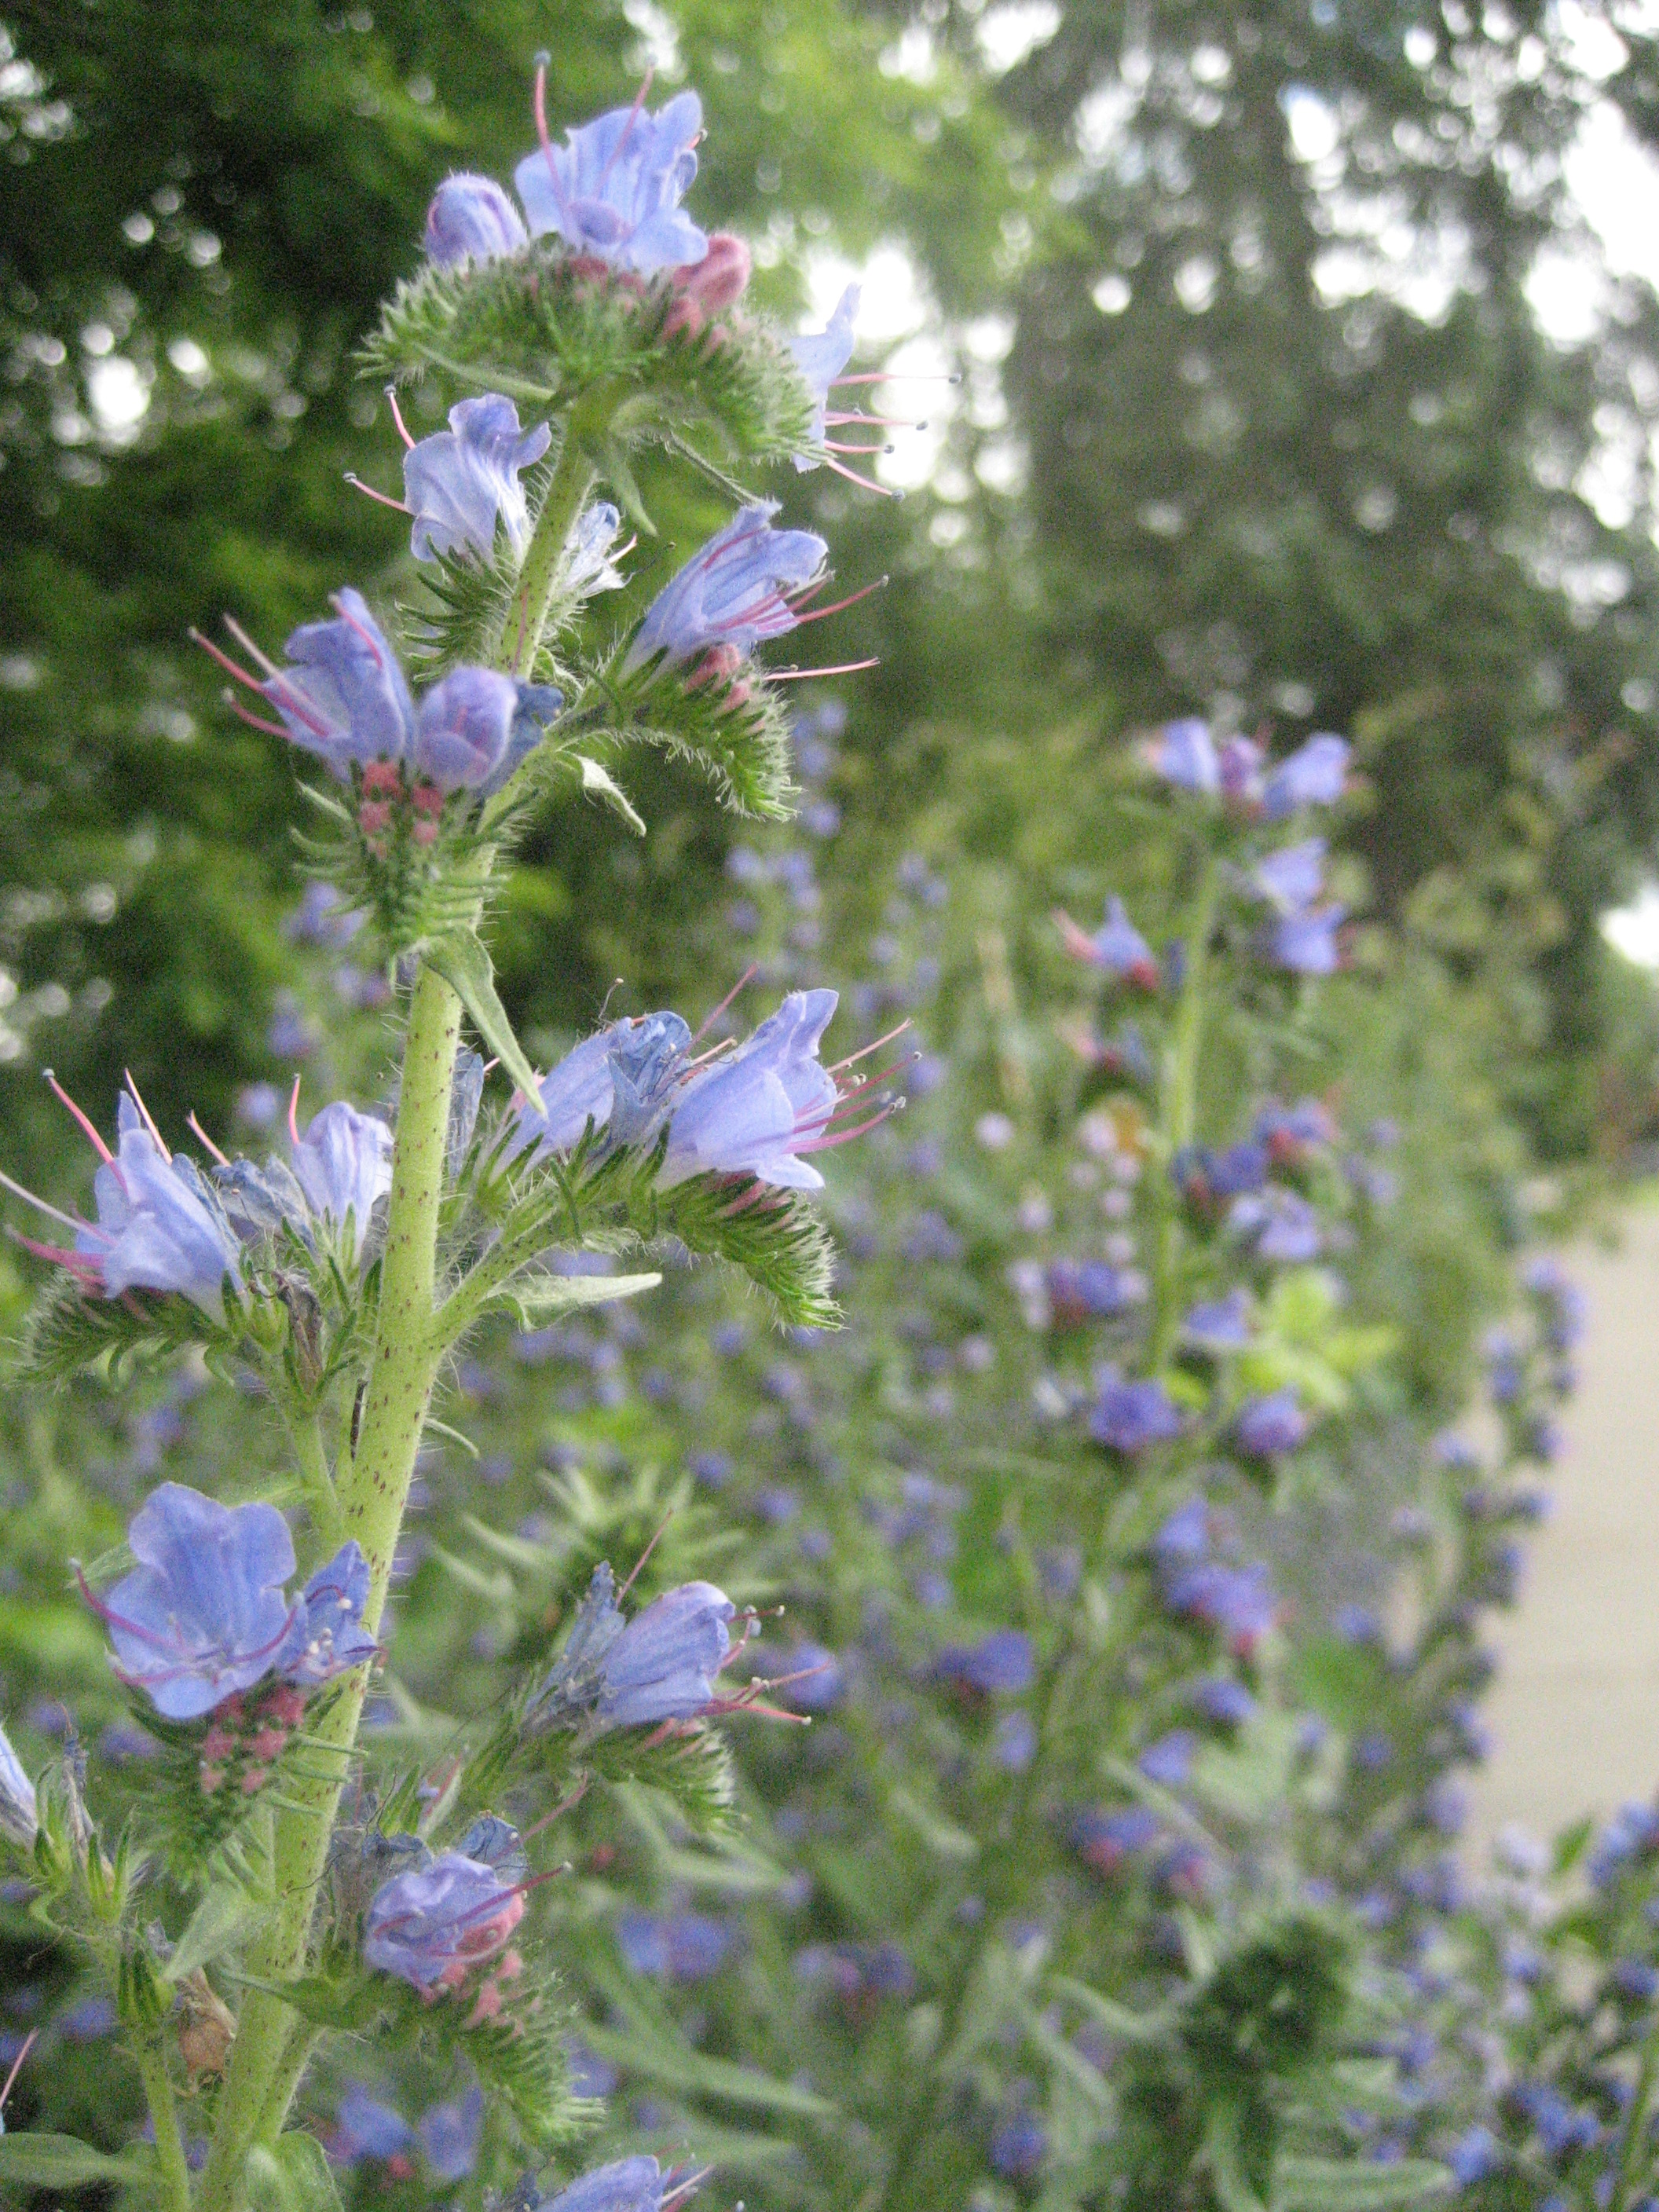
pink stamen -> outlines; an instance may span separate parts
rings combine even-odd
[[[172,1156],[138,1091],[130,1069],[123,1068],[126,1087],[149,1131],[166,1162],[171,1163]]]
[[[712,2167],[699,2170],[683,2181],[677,2184],[673,2190],[660,2199],[660,2212],[675,2212],[708,2175],[713,2171]]]
[[[884,574],[873,582],[830,606],[814,609],[809,612],[798,614],[798,621],[801,623],[828,617],[855,605],[887,585],[890,578]],[[797,611],[803,602],[799,599],[794,603]]]
[[[527,1841],[544,1831],[555,1821],[574,1809],[585,1796],[589,1786],[591,1778],[585,1777],[566,1796],[539,1820],[523,1832],[522,1840]]]
[[[273,723],[264,718],[254,714],[244,707],[228,687],[223,696],[225,702],[235,716],[247,725],[264,733],[285,739],[290,738],[291,734],[283,726]]]
[[[0,2087],[0,2112],[3,2112],[18,2075],[40,2032],[38,2028],[30,2032],[24,2042],[6,2078],[3,2087]]]
[[[742,1695],[732,1698],[713,1701],[703,1711],[720,1717],[744,1711],[789,1723],[805,1727],[811,1726],[811,1717],[767,1705],[758,1699]]]
[[[58,1100],[70,1113],[104,1162],[112,1164],[113,1156],[92,1121],[59,1085],[52,1070],[48,1067],[43,1071],[44,1079]]]
[[[757,1180],[747,1191],[720,1210],[720,1217],[729,1219],[746,1211],[769,1196],[770,1187]]]
[[[264,684],[238,665],[214,642],[192,626],[185,633],[191,640],[208,653],[212,659],[237,681],[249,689],[265,696]]]
[[[823,444],[823,450],[827,453],[854,455],[888,454],[896,450],[892,442],[876,445],[866,445],[825,440]]]
[[[392,498],[364,482],[353,471],[347,471],[343,479],[351,487],[384,506],[407,515],[413,514],[407,503]]]
[[[894,1100],[866,1121],[849,1127],[831,1130],[826,1123],[823,1132],[806,1139],[793,1140],[793,1150],[797,1157],[840,1146],[872,1130],[902,1108],[904,1101]]]
[[[235,641],[273,678],[281,672],[277,666],[254,641],[234,617],[227,613],[222,617],[226,627]]]
[[[75,1276],[83,1287],[101,1286],[101,1268],[97,1261],[62,1248],[53,1247],[27,1237],[7,1224],[7,1234],[23,1249],[35,1256],[61,1267]]]
[[[212,641],[193,628],[186,634],[238,682],[267,699],[275,687],[284,692],[289,703],[286,708],[317,737],[327,738],[329,729],[291,680],[264,654],[230,616],[222,617],[233,635],[269,673],[264,684],[243,669]],[[290,733],[270,725],[257,723],[253,726],[268,728],[285,738]]]
[[[842,427],[856,425],[898,428],[914,431],[925,430],[928,426],[926,419],[912,421],[907,418],[896,418],[872,415],[859,410],[827,410],[823,418],[826,427]]]
[[[758,963],[750,963],[731,990],[708,1015],[694,1034],[692,1042],[699,1041],[710,1027],[730,1006],[737,997],[758,972]]]
[[[942,381],[953,386],[962,382],[958,373],[926,372],[904,372],[889,368],[878,370],[846,374],[831,380],[831,387],[866,385],[897,380],[921,381]]]
[[[546,87],[550,56],[544,52],[536,55],[532,110],[538,142],[545,157],[550,179],[562,213],[567,210],[567,204],[550,140],[546,118]]]
[[[602,196],[612,167],[623,150],[647,97],[654,74],[654,64],[647,68],[622,131],[601,173],[598,190]]]
[[[626,1596],[672,1521],[672,1510],[643,1550],[624,1583],[617,1593],[617,1600]]]
[[[192,1109],[187,1117],[187,1125],[193,1132],[214,1159],[222,1165],[229,1166],[228,1157],[213,1142],[201,1125],[195,1112]]]
[[[410,433],[400,411],[395,386],[389,384],[384,390],[396,428],[407,449],[412,449],[416,442]]]
[[[767,682],[772,683],[824,678],[865,671],[879,665],[879,656],[872,656],[859,662],[836,665],[823,667],[794,668],[778,671],[768,670],[764,672]]]
[[[884,486],[873,479],[866,477],[848,468],[830,454],[826,454],[824,465],[844,479],[878,495],[898,499],[902,494],[896,489]]]
[[[297,1127],[297,1107],[302,1083],[302,1075],[296,1074],[293,1086],[288,1110],[288,1121],[291,1139],[295,1147],[299,1146],[301,1140]]]
[[[869,1044],[828,1067],[825,1072],[833,1076],[872,1054],[905,1032],[912,1025],[908,1017],[907,1019]]]
[[[382,668],[384,665],[380,645],[374,635],[345,606],[340,595],[335,594],[330,599],[338,617],[368,647],[377,669]]]

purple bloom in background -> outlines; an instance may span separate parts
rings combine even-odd
[[[517,1130],[507,1152],[509,1159],[533,1143],[539,1156],[569,1151],[579,1142],[591,1121],[597,1132],[609,1126],[616,1102],[614,1054],[625,1047],[635,1065],[647,1055],[665,1073],[684,1059],[692,1040],[689,1027],[677,1013],[662,1012],[620,1020],[582,1040],[541,1080],[536,1105],[522,1101],[516,1110]]]
[[[380,758],[400,763],[413,742],[416,710],[401,665],[361,595],[348,586],[335,596],[337,619],[302,625],[290,635],[284,647],[290,666],[271,673],[262,688],[281,716],[295,744],[321,757],[338,780],[347,781],[352,764],[366,766]]]
[[[1249,1303],[1246,1292],[1237,1288],[1219,1301],[1194,1306],[1182,1322],[1182,1334],[1185,1340],[1211,1352],[1223,1352],[1247,1349],[1251,1340]]]
[[[732,1648],[727,1626],[737,1609],[722,1591],[703,1581],[686,1583],[657,1598],[609,1642],[599,1662],[596,1717],[602,1728],[628,1727],[690,1718],[706,1709],[716,1698],[714,1678]]]
[[[161,1713],[173,1720],[194,1719],[273,1673],[300,1687],[313,1687],[371,1656],[377,1647],[360,1623],[370,1583],[366,1561],[354,1540],[314,1575],[291,1607],[283,1589],[295,1565],[291,1538],[280,1512],[264,1503],[228,1507],[176,1483],[160,1486],[133,1519],[127,1535],[138,1566],[94,1606],[108,1626],[121,1676],[149,1694]]]
[[[467,261],[489,262],[515,252],[528,243],[528,234],[519,210],[501,185],[491,178],[462,172],[442,181],[428,209],[423,243],[430,260],[441,268]]]
[[[1229,1216],[1230,1226],[1253,1243],[1258,1258],[1280,1264],[1304,1264],[1317,1258],[1322,1242],[1318,1214],[1313,1206],[1296,1193],[1275,1189],[1259,1195],[1246,1195],[1235,1201]]]
[[[465,788],[487,797],[499,790],[539,743],[563,701],[556,687],[527,684],[482,668],[463,667],[453,671],[423,696],[417,718],[411,756],[414,768],[447,793]]]
[[[453,1850],[391,1879],[374,1893],[364,1922],[363,1956],[368,1965],[400,1978],[422,1991],[458,1988],[478,1966],[501,1954],[524,1912],[524,1899],[518,1886],[502,1883],[495,1869]]]
[[[391,1189],[393,1134],[385,1121],[337,1101],[315,1115],[292,1152],[292,1171],[313,1212],[343,1232],[349,1223],[352,1261],[360,1260],[376,1201]]]
[[[824,541],[811,532],[772,529],[769,520],[778,510],[777,501],[761,501],[743,509],[684,565],[652,601],[622,665],[624,676],[662,656],[666,665],[677,665],[721,646],[744,656],[763,641],[785,634],[797,626],[798,617],[786,593],[811,585],[823,567],[828,550]]]
[[[760,1182],[788,1188],[821,1188],[823,1178],[802,1155],[840,1142],[842,1133],[831,1126],[841,1098],[834,1078],[817,1060],[819,1042],[837,1006],[837,994],[823,989],[792,994],[736,1052],[715,1062],[688,1084],[672,1113],[667,1148],[658,1179],[665,1189],[700,1173],[752,1175]]]
[[[653,2155],[635,2155],[593,2170],[550,2199],[541,2201],[533,2212],[659,2212],[670,2175],[662,2172]]]
[[[4,1731],[0,1728],[0,1836],[27,1850],[33,1845],[37,1831],[36,1793]]]
[[[1309,1097],[1298,1101],[1290,1109],[1272,1101],[1259,1114],[1255,1133],[1257,1141],[1266,1146],[1275,1163],[1296,1159],[1306,1152],[1334,1141],[1338,1133],[1334,1119],[1322,1101]]]
[[[1209,1510],[1206,1502],[1201,1498],[1190,1500],[1170,1516],[1152,1539],[1152,1550],[1159,1565],[1168,1567],[1203,1559],[1209,1548]]]
[[[404,2153],[413,2142],[413,2130],[396,2110],[374,2098],[360,2083],[349,2083],[340,2098],[331,2148],[332,2155],[348,2166],[367,2160],[385,2161]]]
[[[1073,956],[1096,967],[1113,981],[1130,982],[1143,989],[1154,992],[1161,986],[1162,973],[1148,944],[1131,923],[1121,899],[1115,895],[1109,898],[1103,924],[1092,936],[1085,933],[1061,910],[1054,916],[1066,949]]]
[[[1220,765],[1208,726],[1199,717],[1183,717],[1166,724],[1152,741],[1147,751],[1153,771],[1177,788],[1206,794],[1216,792],[1221,785]]]
[[[1075,1815],[1071,1823],[1070,1838],[1079,1856],[1098,1873],[1112,1873],[1126,1857],[1147,1849],[1161,1832],[1158,1819],[1148,1808],[1134,1807],[1111,1813],[1090,1808]]]
[[[994,2170],[1008,2180],[1024,2182],[1033,2179],[1041,2167],[1047,2151],[1047,2132],[1039,2120],[1032,2114],[1023,2112],[1000,2123],[992,2133],[988,2154]]]
[[[1164,1595],[1171,1612],[1199,1620],[1224,1634],[1231,1649],[1241,1657],[1249,1657],[1258,1641],[1277,1625],[1279,1607],[1269,1582],[1267,1566],[1258,1561],[1239,1570],[1216,1561],[1201,1561],[1182,1566],[1167,1574]]]
[[[992,1759],[1000,1767],[1010,1772],[1023,1772],[1030,1767],[1037,1748],[1037,1729],[1030,1714],[1021,1707],[1000,1714],[992,1733],[990,1749]]]
[[[797,1674],[800,1679],[788,1681],[779,1690],[784,1702],[795,1711],[813,1712],[831,1709],[846,1693],[845,1673],[836,1655],[826,1647],[813,1642],[802,1642],[787,1652],[778,1670],[780,1679]]]
[[[1498,2172],[1504,2163],[1504,2153],[1495,2136],[1486,2127],[1477,2125],[1462,2135],[1445,2154],[1445,2160],[1461,2189],[1470,2188]]]
[[[1146,1294],[1146,1279],[1137,1269],[1115,1267],[1105,1261],[1060,1259],[1050,1263],[1046,1273],[1046,1285],[1054,1321],[1063,1326],[1079,1326],[1090,1320],[1112,1318],[1143,1301]]]
[[[1260,776],[1265,757],[1261,747],[1253,740],[1236,735],[1224,741],[1218,753],[1219,786],[1224,799],[1237,806],[1252,804],[1259,795]]]
[[[1179,1729],[1170,1732],[1146,1747],[1139,1756],[1136,1763],[1140,1772],[1150,1781],[1172,1790],[1184,1787],[1189,1780],[1199,1740],[1191,1729]]]
[[[1285,820],[1305,805],[1333,805],[1341,798],[1351,749],[1346,740],[1329,733],[1316,733],[1273,769],[1267,776],[1261,799],[1262,811],[1269,820]]]
[[[435,2177],[445,2183],[460,2180],[471,2172],[477,2162],[483,2116],[483,2098],[481,2087],[475,2083],[461,2097],[428,2108],[421,2117],[417,2130],[422,2150]]]
[[[630,1971],[684,1983],[700,1981],[720,1971],[732,1950],[734,1939],[731,1927],[725,1922],[693,1912],[662,1917],[631,1911],[619,1915],[615,1927],[618,1946]]]
[[[1274,925],[1270,938],[1271,955],[1276,964],[1293,973],[1322,976],[1335,973],[1342,963],[1336,935],[1346,916],[1346,908],[1337,904],[1319,909],[1281,915]]]
[[[1255,894],[1272,904],[1282,915],[1299,915],[1313,905],[1322,891],[1326,842],[1322,838],[1315,837],[1276,851],[1255,866],[1249,879]]]
[[[564,147],[547,142],[516,166],[514,177],[534,237],[556,232],[575,253],[592,255],[616,268],[644,276],[702,262],[709,241],[678,204],[697,173],[695,145],[702,132],[702,107],[696,93],[687,90],[668,101],[653,117],[639,103],[610,111],[590,123],[568,131]]]
[[[1310,1425],[1309,1417],[1301,1408],[1295,1389],[1290,1386],[1245,1402],[1234,1423],[1234,1439],[1238,1449],[1250,1456],[1266,1458],[1296,1449],[1305,1439]]]
[[[793,337],[787,342],[814,401],[809,437],[811,448],[822,448],[826,436],[826,416],[831,386],[846,368],[854,346],[854,327],[860,304],[861,287],[854,283],[845,289],[823,332]],[[805,471],[821,465],[818,452],[809,450],[793,456],[797,471]]]
[[[1097,1395],[1089,1419],[1089,1432],[1097,1443],[1129,1456],[1137,1454],[1156,1443],[1170,1440],[1180,1432],[1181,1419],[1161,1382],[1154,1379],[1126,1382],[1111,1366],[1103,1366],[1097,1373]]]
[[[514,562],[521,562],[530,534],[529,515],[519,471],[544,458],[551,440],[547,423],[521,432],[515,404],[505,396],[490,393],[460,401],[449,411],[449,428],[422,439],[406,451],[404,462],[405,499],[412,514],[411,553],[422,561],[461,552],[487,562],[494,556],[498,527],[504,528]]]
[[[1256,1710],[1256,1700],[1243,1685],[1228,1676],[1216,1676],[1205,1679],[1198,1685],[1194,1693],[1194,1703],[1205,1718],[1223,1726],[1238,1726],[1250,1720]]]
[[[1029,1690],[1035,1678],[1035,1661],[1030,1638],[1021,1631],[1005,1629],[992,1632],[972,1646],[949,1646],[939,1652],[933,1669],[939,1677],[985,1695],[1021,1694]]]

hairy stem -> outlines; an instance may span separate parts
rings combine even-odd
[[[296,1464],[302,1480],[312,1522],[325,1553],[340,1541],[340,1506],[328,1464],[319,1416],[314,1414],[292,1422],[290,1431]]]
[[[451,1092],[459,1034],[460,1002],[434,971],[422,967],[413,989],[405,1047],[375,1339],[356,1454],[338,1470],[338,1528],[362,1545],[372,1582],[362,1621],[372,1632],[379,1623],[436,1368],[431,1331],[437,1231]],[[290,1805],[276,1820],[274,1861],[276,1907],[246,1963],[250,1981],[282,1982],[304,1972],[313,1910],[368,1679],[365,1667],[345,1678],[311,1729],[311,1744],[329,1771],[289,1784]],[[254,2142],[277,2135],[303,2066],[307,2042],[290,2008],[267,1990],[252,1989],[242,2008],[202,2193],[203,2212],[222,2212],[237,2201],[247,2152]]]
[[[513,605],[502,636],[494,641],[494,657],[502,667],[529,678],[532,674],[550,612],[570,532],[597,478],[594,446],[602,445],[620,401],[621,394],[601,384],[585,394],[568,416],[558,459],[525,556]]]
[[[170,2212],[190,2212],[191,2186],[173,2087],[161,2050],[147,2038],[137,2045],[134,2053],[154,2127],[156,2151],[161,2171],[163,2201]]]
[[[1209,943],[1213,930],[1220,874],[1215,858],[1206,855],[1185,934],[1185,973],[1165,1051],[1160,1092],[1158,1209],[1154,1270],[1154,1295],[1149,1362],[1155,1370],[1167,1357],[1180,1322],[1180,1195],[1170,1171],[1176,1155],[1193,1141],[1196,1126],[1198,1080],[1202,1043]]]

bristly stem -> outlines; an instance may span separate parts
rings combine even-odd
[[[1180,1196],[1171,1173],[1174,1161],[1194,1139],[1210,939],[1213,931],[1220,878],[1218,860],[1206,851],[1184,939],[1184,973],[1165,1052],[1160,1093],[1158,1212],[1154,1272],[1154,1299],[1149,1359],[1153,1370],[1167,1358],[1179,1322]]]
[[[516,617],[507,622],[504,635],[491,643],[497,665],[530,679],[550,615],[570,533],[599,474],[593,450],[603,444],[622,397],[603,383],[586,393],[567,417],[558,459],[541,506],[513,597],[514,610],[522,609],[522,638]]]
[[[378,1627],[436,1368],[430,1336],[437,1235],[452,1085],[459,1037],[460,1001],[434,970],[422,967],[413,988],[405,1044],[375,1336],[356,1454],[341,1463],[337,1489],[339,1530],[361,1544],[372,1580],[362,1620],[371,1633]],[[314,1747],[339,1754],[328,1772],[291,1781],[289,1807],[276,1822],[274,1864],[276,1907],[247,1962],[248,1979],[280,1982],[302,1973],[338,1801],[369,1677],[365,1667],[345,1679],[310,1731]],[[276,1996],[256,1988],[246,1998],[218,2109],[215,2140],[202,2187],[201,2212],[225,2212],[237,2199],[248,2150],[259,2139],[275,2140],[302,2069],[306,2042],[290,2010]]]
[[[147,2037],[136,2044],[134,2054],[153,2124],[164,2200],[169,2212],[191,2212],[190,2178],[179,2123],[173,2091],[161,2049]]]
[[[325,1553],[340,1541],[340,1505],[328,1464],[319,1416],[313,1414],[292,1420],[290,1432],[297,1467],[303,1483],[312,1522]]]

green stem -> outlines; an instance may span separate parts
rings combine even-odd
[[[502,666],[531,677],[550,611],[570,532],[599,474],[592,450],[603,442],[623,396],[602,383],[586,393],[568,416],[558,460],[538,517],[502,635],[495,642],[495,656]]]
[[[1636,2164],[1641,2148],[1649,2139],[1648,2116],[1659,2067],[1659,2022],[1650,2031],[1642,2047],[1638,2082],[1629,2107],[1620,2151],[1615,2185],[1611,2202],[1614,2212],[1626,2212],[1632,2202],[1632,2185],[1637,2182]]]
[[[1159,1109],[1160,1176],[1156,1201],[1158,1209],[1154,1265],[1154,1298],[1149,1357],[1152,1369],[1161,1366],[1169,1353],[1178,1325],[1180,1304],[1181,1199],[1169,1170],[1178,1153],[1193,1141],[1196,1127],[1198,1081],[1203,1033],[1209,950],[1219,889],[1219,866],[1214,857],[1206,854],[1185,939],[1185,969],[1181,992],[1164,1056]]]
[[[362,1619],[371,1633],[378,1626],[437,1364],[431,1332],[437,1231],[451,1093],[459,1033],[460,1002],[432,969],[422,968],[413,988],[406,1038],[375,1337],[356,1455],[341,1465],[337,1489],[340,1531],[360,1543],[370,1569],[370,1593]],[[289,1782],[289,1806],[276,1821],[274,1858],[276,1908],[246,1963],[250,1980],[283,1981],[304,1972],[313,1910],[368,1679],[367,1667],[345,1678],[310,1730],[313,1755],[338,1753],[334,1772]],[[202,2192],[203,2212],[223,2212],[237,2200],[247,2152],[256,2140],[278,2133],[304,2063],[306,2042],[289,2007],[266,1991],[252,1989],[242,2008]]]
[[[171,2212],[191,2212],[191,2186],[173,2087],[162,2052],[157,2045],[147,2039],[139,2043],[134,2053],[154,2126],[156,2151],[161,2175],[163,2201]]]
[[[291,1422],[290,1432],[296,1463],[304,1485],[313,1524],[325,1552],[340,1542],[340,1508],[328,1463],[319,1416],[314,1414]]]

